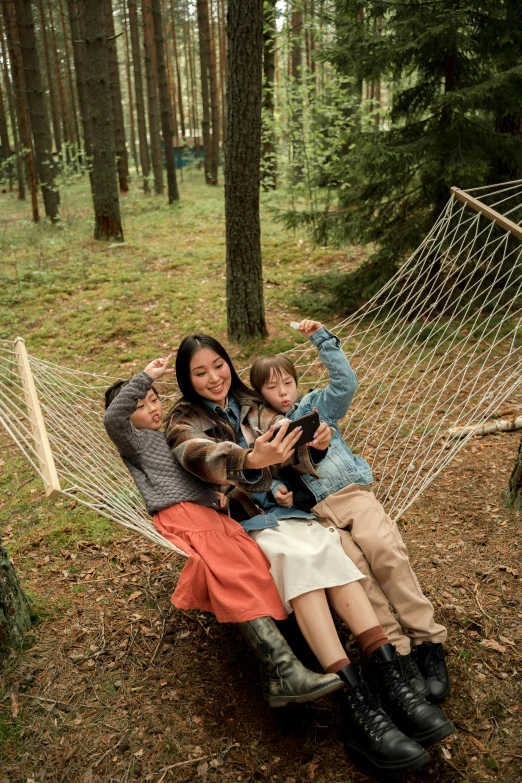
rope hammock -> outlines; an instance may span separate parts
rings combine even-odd
[[[522,208],[522,180],[463,192],[455,188],[442,214],[424,241],[392,278],[369,302],[334,328],[358,376],[360,389],[342,425],[348,445],[371,463],[376,481],[375,492],[392,517],[398,519],[464,446],[478,428],[507,401],[515,404],[522,389]],[[114,521],[141,534],[156,543],[188,556],[157,533],[133,482],[103,428],[103,391],[113,379],[63,367],[27,354],[23,340],[0,341],[0,422],[45,484],[46,494],[52,497],[61,492]],[[297,364],[302,391],[327,381],[314,347],[308,343],[286,352]],[[463,437],[451,438],[448,428],[468,427]]]

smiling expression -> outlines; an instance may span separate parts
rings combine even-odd
[[[231,373],[230,368],[226,361],[214,351],[208,348],[201,348],[192,357],[190,361],[190,380],[195,391],[203,398],[225,407],[227,397],[231,384]]]

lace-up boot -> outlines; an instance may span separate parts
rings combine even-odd
[[[430,689],[430,695],[427,697],[432,703],[437,704],[443,702],[450,692],[451,688],[449,673],[446,665],[443,647],[441,643],[425,642],[417,646],[417,657],[420,670],[426,679]]]
[[[263,617],[257,619],[237,624],[239,631],[256,656],[259,662],[264,697],[270,707],[282,707],[289,703],[301,703],[318,699],[323,696],[343,688],[343,683],[337,674],[318,674],[307,669],[296,657],[271,617]]]
[[[418,694],[428,699],[430,692],[430,685],[421,673],[414,656],[411,652],[409,654],[401,655],[400,658],[405,676]]]
[[[394,725],[380,706],[375,693],[369,684],[362,679],[360,669],[349,663],[338,672],[345,685],[346,701],[344,705],[345,723],[345,744],[350,753],[365,766],[370,766],[373,772],[384,774],[394,774],[418,768],[429,761],[429,755],[417,742],[406,736]]]
[[[401,658],[392,644],[386,644],[377,649],[370,658],[371,664],[375,671],[383,692],[385,704],[388,708],[393,719],[406,734],[424,745],[430,745],[453,733],[455,728],[438,707],[431,704],[416,692],[404,674]]]

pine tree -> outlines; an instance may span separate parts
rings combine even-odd
[[[522,95],[522,30],[517,0],[507,0],[487,6],[477,0],[434,0],[430,3],[415,0],[390,5],[374,0],[364,4],[364,14],[357,0],[335,0],[337,41],[327,55],[342,76],[356,85],[387,79],[391,84],[391,106],[386,128],[378,130],[361,110],[359,128],[347,124],[345,154],[330,169],[330,181],[340,185],[339,211],[322,214],[321,230],[343,241],[377,244],[377,249],[366,264],[336,285],[337,304],[349,310],[374,293],[392,275],[403,257],[418,245],[437,219],[449,196],[451,186],[470,188],[522,171],[522,141],[519,124],[508,119],[521,117]]]

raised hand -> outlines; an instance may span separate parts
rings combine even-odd
[[[172,354],[171,354],[165,358],[158,358],[149,363],[144,370],[153,380],[157,380],[165,374],[169,374],[174,373],[175,369],[167,369],[169,363],[172,358]]]
[[[286,487],[282,487],[274,493],[274,498],[277,504],[282,507],[289,508],[293,507],[293,492],[288,490]]]
[[[267,467],[271,465],[283,463],[293,454],[297,442],[302,432],[302,428],[298,427],[286,436],[286,434],[290,421],[285,419],[277,431],[274,437],[274,428],[273,426],[263,435],[257,438],[255,442],[253,451],[248,454],[244,464],[244,468],[249,469],[257,469]]]
[[[303,319],[299,324],[299,330],[304,336],[308,338],[312,334],[318,330],[323,325],[319,322],[307,319]]]

